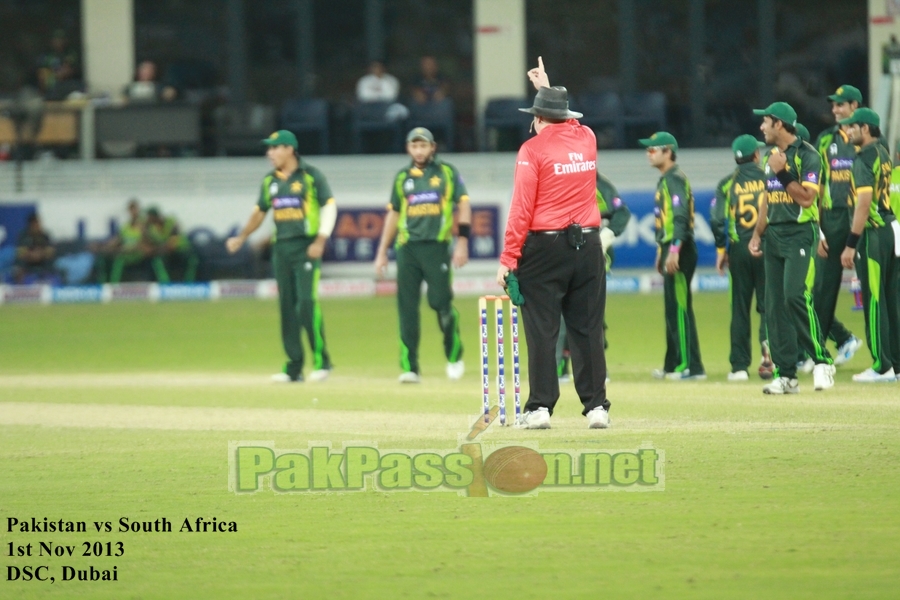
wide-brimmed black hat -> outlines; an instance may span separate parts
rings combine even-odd
[[[575,112],[568,109],[567,91],[565,87],[559,86],[554,86],[550,88],[546,87],[541,87],[538,91],[532,107],[528,108],[519,108],[520,111],[534,115],[556,119],[575,119],[583,117],[582,113]]]

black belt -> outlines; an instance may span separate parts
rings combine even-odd
[[[528,236],[540,235],[560,235],[568,233],[567,232],[566,228],[561,230],[532,230],[528,231]],[[583,233],[588,233],[599,232],[600,228],[596,227],[586,227],[581,229]]]

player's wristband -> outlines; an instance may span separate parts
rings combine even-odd
[[[858,243],[861,237],[861,234],[856,234],[852,232],[848,235],[845,245],[850,248],[856,249]]]
[[[786,190],[790,183],[799,181],[786,169],[775,173],[776,177],[782,185]]]
[[[676,254],[680,253],[680,247],[681,249],[680,243],[677,241],[673,241],[669,249],[669,253]]]
[[[820,235],[820,239],[821,241],[825,241],[826,239],[826,237],[823,230],[820,227],[819,231]]]
[[[458,226],[458,236],[463,237],[468,239],[470,237],[471,229],[471,225],[467,224],[460,223]]]

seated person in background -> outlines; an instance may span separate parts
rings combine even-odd
[[[80,77],[78,53],[70,47],[68,37],[65,31],[57,28],[54,32],[50,42],[51,50],[38,58],[37,70],[36,74],[38,85],[46,98],[55,99],[62,99],[69,91],[73,91],[72,85]]]
[[[138,64],[134,81],[125,87],[125,94],[129,102],[145,102],[150,103],[163,101],[168,102],[176,99],[177,91],[171,86],[163,85],[157,81],[158,70],[154,61],[146,60]]]
[[[165,281],[158,275],[158,281],[167,282],[173,272],[181,273],[181,279],[186,282],[193,282],[196,278],[197,267],[199,260],[186,235],[181,232],[176,219],[170,216],[164,218],[157,207],[152,207],[147,211],[146,222],[146,233],[147,241],[153,246],[156,257],[161,258],[163,263],[162,271],[166,273]]]
[[[40,219],[36,212],[29,217],[26,229],[21,234],[17,243],[15,267],[13,273],[15,283],[29,283],[46,282],[59,283],[60,279],[54,268],[55,250],[47,233],[43,230]]]
[[[108,277],[109,283],[120,283],[127,268],[134,271],[139,271],[142,279],[148,265],[152,270],[159,282],[168,282],[168,275],[165,270],[162,259],[155,255],[153,246],[148,242],[145,232],[145,219],[141,213],[139,203],[135,198],[128,202],[129,221],[119,229],[119,232],[96,249],[98,253],[96,264],[98,276],[98,280],[102,283],[107,281],[107,263],[111,262]]]
[[[368,74],[359,79],[357,83],[356,90],[357,100],[360,102],[394,102],[397,98],[399,94],[400,88],[399,82],[397,78],[387,73],[384,66],[381,62],[375,61],[369,65]]]
[[[421,104],[437,103],[448,97],[448,84],[445,78],[440,74],[437,60],[432,56],[423,56],[420,60],[420,66],[421,74],[412,87],[412,98],[416,103]]]

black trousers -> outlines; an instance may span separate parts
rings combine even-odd
[[[544,407],[552,413],[560,394],[556,364],[556,347],[559,334],[561,316],[565,318],[576,390],[583,405],[583,415],[597,407],[610,408],[605,383],[607,368],[605,355],[603,326],[606,297],[606,281],[605,262],[598,232],[584,234],[585,244],[578,249],[569,245],[566,234],[546,234],[528,235],[516,272],[526,304],[521,308],[529,356],[528,369],[530,393],[524,410],[531,411]]]

